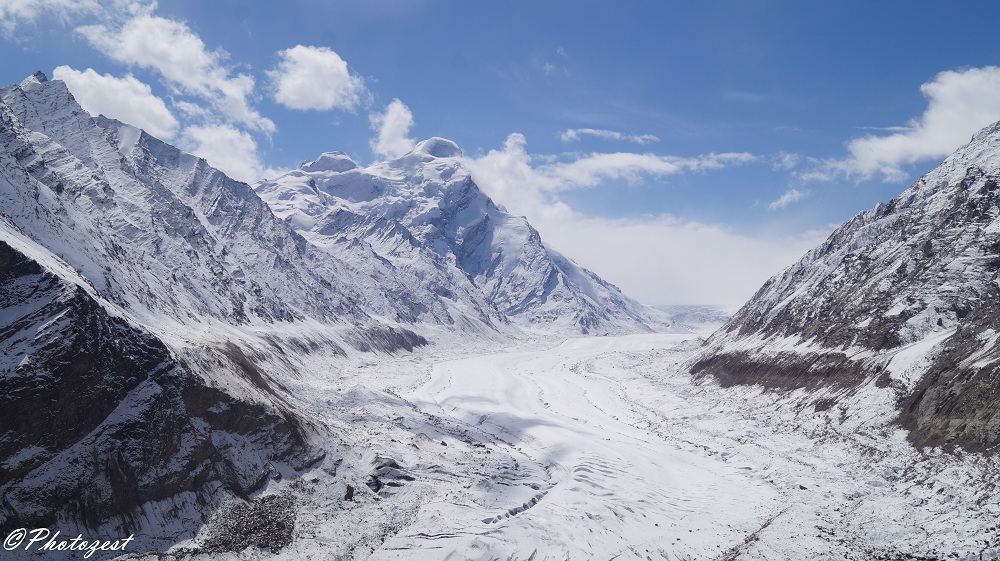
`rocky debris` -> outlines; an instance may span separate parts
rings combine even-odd
[[[411,352],[416,348],[429,344],[427,339],[407,329],[399,328],[371,327],[351,333],[347,338],[352,347],[362,352],[369,352],[376,351],[386,353],[390,353],[400,350]]]
[[[203,553],[240,552],[251,547],[266,549],[272,553],[277,553],[290,544],[293,538],[296,515],[294,497],[287,495],[266,495],[249,502],[237,499],[226,502],[215,512],[206,526],[206,537],[197,551]]]
[[[394,459],[380,456],[377,456],[372,462],[372,470],[364,483],[374,492],[384,496],[390,492],[392,488],[402,487],[405,483],[414,481],[415,477],[411,475]]]

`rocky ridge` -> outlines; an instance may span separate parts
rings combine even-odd
[[[713,335],[692,365],[693,373],[714,375],[724,384],[759,384],[782,388],[836,386],[848,389],[870,384],[894,390],[900,402],[900,421],[910,429],[914,443],[959,445],[967,449],[988,449],[1000,443],[1000,418],[989,404],[998,389],[996,372],[1000,362],[1000,337],[997,330],[997,276],[1000,260],[1000,123],[982,129],[973,139],[895,199],[855,216],[799,261],[767,282],[725,326]]]

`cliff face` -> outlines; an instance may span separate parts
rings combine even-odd
[[[772,279],[721,329],[710,338],[691,371],[715,376],[725,384],[756,383],[785,388],[808,387],[831,384],[852,387],[873,379],[879,384],[898,388],[903,405],[900,419],[912,429],[912,438],[919,443],[954,443],[969,447],[992,446],[1000,441],[994,411],[987,397],[997,389],[992,377],[997,357],[996,317],[997,273],[1000,268],[1000,123],[979,131],[970,142],[895,199],[854,217],[798,262]]]
[[[84,287],[60,277],[5,242],[0,242],[0,355],[5,363],[0,373],[0,484],[0,532],[23,527],[110,528],[127,533],[159,524],[177,524],[178,517],[163,514],[171,511],[189,513],[181,523],[192,524],[191,513],[208,512],[229,495],[243,496],[264,486],[280,464],[290,467],[304,463],[310,454],[306,433],[294,418],[269,402],[264,388],[257,388],[257,399],[235,398],[211,386],[148,331],[107,310],[107,303]],[[239,366],[221,349],[217,357],[238,372]]]

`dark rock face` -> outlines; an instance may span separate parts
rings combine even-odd
[[[176,499],[190,493],[194,512],[208,513],[228,494],[244,497],[267,482],[273,463],[298,463],[310,453],[302,427],[274,406],[238,399],[208,385],[175,358],[159,340],[120,317],[113,316],[84,289],[57,277],[4,242],[0,242],[0,353],[4,358],[0,383],[0,533],[23,527],[47,527],[62,519],[87,529],[110,525],[127,532],[139,528],[143,504]]]
[[[902,403],[901,422],[910,430],[914,442],[919,445],[938,446],[959,445],[968,450],[994,451],[1000,442],[1000,343],[992,334],[1000,333],[1000,288],[992,283],[987,294],[952,337],[947,340],[942,353],[930,367],[913,392]]]
[[[887,367],[895,353],[933,337],[947,339],[933,350],[933,363],[915,388],[894,383],[904,395],[900,418],[916,444],[954,444],[981,449],[1000,443],[1000,416],[993,404],[997,317],[997,272],[1000,268],[1000,132],[999,124],[984,129],[967,145],[895,199],[854,217],[834,232],[827,241],[767,283],[724,327],[713,335],[691,368],[695,374],[716,376],[723,384],[758,384],[782,388],[809,388],[833,384],[851,388],[874,378],[881,387],[893,383]]]
[[[394,459],[378,456],[372,461],[372,469],[365,482],[366,484],[373,492],[378,493],[382,496],[387,496],[395,489],[415,480],[415,478],[411,475]]]
[[[348,338],[353,347],[357,350],[364,352],[376,351],[390,353],[403,349],[412,352],[415,348],[429,344],[427,339],[407,329],[399,328],[372,327],[360,330]]]
[[[793,353],[778,353],[765,360],[757,358],[746,352],[733,352],[721,354],[715,354],[698,359],[691,368],[692,372],[699,375],[709,374],[714,376],[724,388],[742,384],[758,384],[770,388],[784,389],[811,388],[827,385],[852,386],[864,381],[866,374],[862,364],[851,360],[846,355],[835,353],[816,353],[804,355]]]

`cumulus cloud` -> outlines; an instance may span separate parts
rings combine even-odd
[[[942,72],[920,88],[928,103],[923,114],[900,128],[892,128],[893,133],[886,135],[870,135],[850,140],[847,158],[822,161],[820,170],[809,174],[810,179],[820,179],[843,175],[866,179],[880,174],[885,181],[898,181],[907,178],[903,166],[926,160],[943,158],[968,141],[975,132],[987,125],[1000,119],[1000,67],[990,66]]]
[[[11,36],[20,26],[33,23],[39,18],[45,16],[53,16],[65,24],[75,17],[99,13],[102,9],[100,3],[95,0],[0,0],[0,31],[6,36]]]
[[[225,66],[229,56],[223,49],[210,51],[198,35],[184,23],[153,15],[147,11],[140,11],[121,25],[101,24],[79,27],[75,30],[94,47],[113,60],[122,63],[155,70],[177,91],[202,98],[222,113],[228,120],[265,133],[275,132],[275,124],[252,108],[250,102],[256,81],[249,74],[234,74]]]
[[[335,52],[325,47],[298,46],[277,52],[280,61],[277,68],[267,73],[275,86],[274,97],[275,101],[292,109],[303,110],[319,110],[342,109],[352,111],[369,95],[362,79],[350,73],[346,62]]]
[[[568,129],[559,134],[560,139],[565,142],[575,141],[579,140],[582,136],[592,136],[608,140],[621,141],[626,141],[642,145],[660,141],[660,139],[654,135],[649,134],[637,135],[633,135],[611,130],[587,128],[579,128],[577,129]]]
[[[172,139],[177,132],[179,125],[178,121],[167,107],[163,100],[153,94],[150,86],[129,75],[120,78],[107,74],[100,74],[89,68],[83,71],[78,71],[68,66],[59,66],[53,70],[53,78],[64,81],[83,109],[95,116],[102,114],[143,129],[154,136],[166,140]]]
[[[255,182],[276,173],[264,166],[258,155],[256,142],[251,135],[230,125],[209,125],[207,126],[192,126],[185,128],[181,138],[181,145],[190,152],[205,159],[209,164],[235,179],[249,183]]]
[[[734,307],[746,300],[768,278],[793,262],[822,239],[818,232],[779,238],[755,238],[734,233],[722,226],[683,220],[666,214],[615,220],[584,215],[558,199],[559,194],[572,189],[587,188],[609,179],[704,171],[752,161],[754,156],[742,153],[679,157],[648,154],[589,154],[564,163],[528,154],[524,136],[516,133],[508,136],[503,148],[466,161],[478,185],[495,200],[516,214],[525,215],[540,232],[546,242],[622,288],[627,294],[647,303],[714,303]]]
[[[378,133],[370,142],[371,149],[376,155],[390,159],[399,157],[410,151],[415,146],[415,141],[407,136],[413,124],[413,115],[409,108],[398,99],[394,99],[386,108],[383,113],[374,113],[369,116],[371,128]]]
[[[795,202],[805,198],[808,194],[808,192],[799,190],[794,188],[791,188],[786,191],[777,199],[768,204],[768,210],[774,211],[782,209]]]

